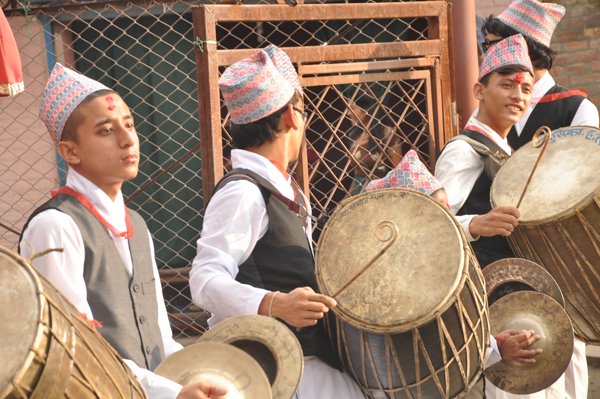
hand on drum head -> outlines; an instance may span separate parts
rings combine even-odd
[[[542,352],[542,348],[534,349],[528,349],[532,344],[541,339],[541,335],[536,335],[533,330],[505,330],[495,336],[499,344],[499,349],[503,360],[511,360],[526,364],[536,363],[534,357]]]
[[[281,293],[274,298],[271,309],[271,315],[281,319],[293,327],[300,328],[315,325],[324,315],[331,308],[335,307],[336,303],[334,299],[324,295],[316,293],[309,287],[299,287],[288,293]]]
[[[473,237],[478,236],[490,237],[499,235],[505,237],[510,235],[518,224],[518,219],[520,215],[518,209],[512,206],[500,206],[493,209],[489,212],[483,215],[476,215],[471,221],[469,225],[469,231]]]
[[[227,388],[221,387],[208,383],[201,382],[199,383],[195,383],[189,384],[183,387],[178,395],[176,399],[217,399],[227,394]]]

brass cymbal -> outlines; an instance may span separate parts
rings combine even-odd
[[[154,372],[159,375],[170,379],[183,385],[187,385],[192,383],[205,382],[226,387],[228,391],[226,395],[218,398],[229,399],[272,399],[272,394],[268,380],[260,365],[247,353],[231,345],[215,342],[196,342],[172,354],[160,363]]]
[[[287,326],[273,318],[260,315],[243,315],[223,320],[208,330],[199,338],[198,342],[224,342],[235,346],[247,352],[258,362],[265,372],[271,384],[273,399],[288,399],[292,398],[297,389],[301,379],[304,365],[303,353],[299,341]]]
[[[502,289],[508,293],[516,288],[514,283],[525,285],[531,290],[541,292],[550,296],[560,304],[564,309],[565,301],[561,289],[556,281],[548,271],[538,264],[532,261],[520,258],[506,258],[494,262],[482,269],[486,284],[486,291],[488,294],[488,299],[495,297],[494,293],[501,294]]]
[[[527,365],[509,361],[500,361],[484,371],[485,375],[494,385],[503,390],[515,394],[528,394],[542,390],[553,384],[565,370],[569,363],[573,350],[573,330],[571,322],[566,312],[561,305],[548,295],[533,291],[519,291],[504,296],[490,306],[490,319],[492,336],[506,329],[532,330],[543,337],[530,348],[542,348],[543,352],[535,357],[536,363]]]

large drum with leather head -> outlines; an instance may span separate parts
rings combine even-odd
[[[0,320],[2,320],[0,338],[0,398],[146,398],[146,394],[131,371],[121,360],[115,351],[64,296],[42,277],[20,256],[0,247]]]
[[[524,146],[511,156],[497,174],[491,188],[492,206],[517,205],[526,185],[528,186],[518,208],[520,212],[519,224],[508,240],[516,255],[533,261],[547,269],[558,283],[566,299],[566,310],[573,322],[576,336],[588,343],[600,344],[600,233],[600,130],[587,127],[568,127],[552,131],[543,156],[539,156],[544,146],[537,144],[546,136],[536,137],[531,143]],[[539,157],[539,163],[531,174]]]
[[[451,398],[467,391],[475,383],[482,371],[483,358],[489,341],[489,322],[484,280],[471,248],[457,222],[447,209],[430,197],[411,190],[391,188],[358,195],[342,202],[328,221],[321,235],[316,256],[316,269],[318,286],[321,292],[336,299],[337,305],[333,312],[335,317],[328,316],[327,329],[345,368],[370,397],[405,398]]]

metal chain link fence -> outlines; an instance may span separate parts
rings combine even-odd
[[[113,2],[85,3],[12,3],[3,5],[17,41],[26,77],[26,91],[13,98],[0,98],[0,245],[16,250],[19,233],[30,212],[49,198],[49,192],[64,183],[66,168],[56,153],[49,135],[37,116],[41,96],[51,65],[60,62],[116,90],[133,111],[141,144],[142,159],[138,177],[124,185],[123,190],[129,206],[144,216],[152,233],[166,301],[175,335],[183,338],[196,336],[203,331],[207,314],[191,304],[187,275],[196,250],[195,243],[200,234],[205,197],[201,169],[214,166],[202,165],[196,58],[195,51],[204,51],[205,44],[193,34],[192,8],[200,2]],[[441,130],[443,123],[434,120],[440,99],[436,83],[450,75],[432,73],[439,65],[439,57],[421,57],[414,60],[378,60],[379,75],[366,75],[355,66],[329,74],[316,63],[301,65],[308,118],[306,161],[310,191],[316,216],[330,213],[341,200],[360,190],[366,181],[382,176],[394,166],[408,149],[416,149],[424,162],[431,163],[439,144],[432,141],[433,130]],[[218,46],[223,49],[261,48],[270,42],[283,47],[324,46],[425,40],[433,34],[428,18],[330,20],[324,15],[321,21],[225,22],[217,26]],[[229,138],[224,128],[223,139],[224,157],[228,156]]]

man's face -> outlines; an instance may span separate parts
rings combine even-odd
[[[75,157],[73,163],[69,162],[76,170],[103,190],[110,186],[118,185],[127,180],[134,178],[138,174],[139,154],[139,142],[131,112],[120,96],[115,93],[111,93],[97,97],[82,105],[80,111],[83,121],[77,129],[78,142],[70,142]]]
[[[530,104],[533,91],[534,80],[531,74],[527,72],[518,72],[507,75],[502,75],[496,72],[492,72],[486,86],[478,82],[475,87],[475,94],[480,103],[478,118],[480,120],[492,128],[500,134],[505,130],[508,129],[520,120]]]

